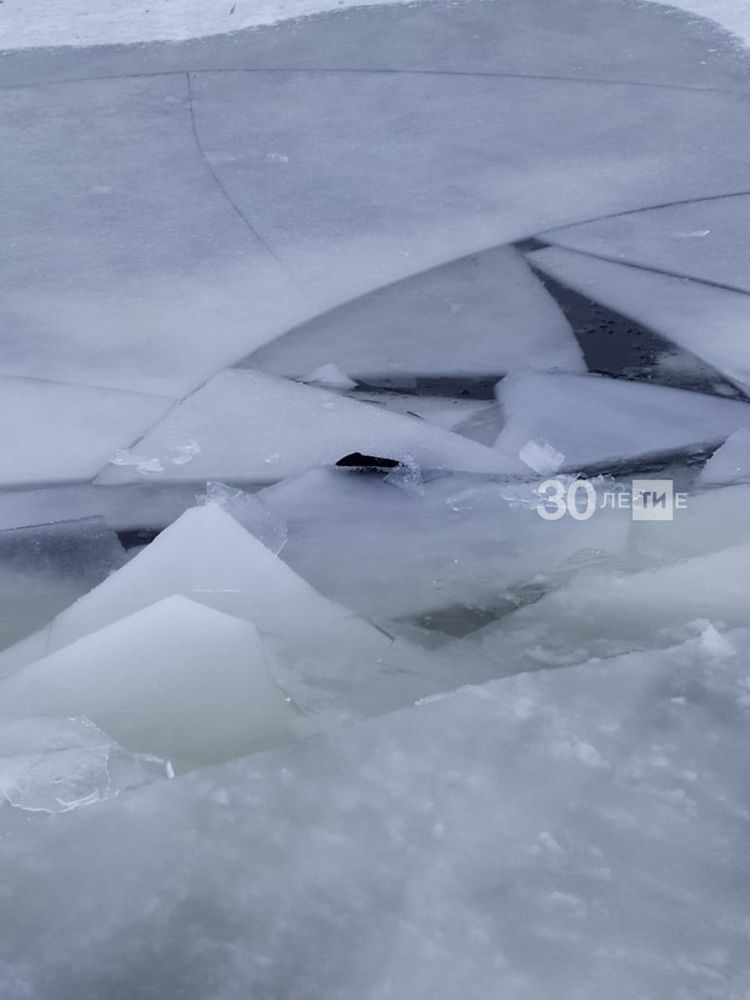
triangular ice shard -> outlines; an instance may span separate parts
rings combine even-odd
[[[483,473],[501,472],[501,464],[493,450],[412,417],[397,414],[316,388],[255,371],[234,369],[221,372],[176,407],[143,438],[133,450],[145,461],[157,461],[162,469],[152,477],[156,481],[224,479],[271,483],[314,466],[335,464],[341,457],[356,451],[414,462],[421,467]],[[109,466],[97,480],[102,483],[123,483],[143,478],[135,466]]]
[[[746,393],[750,392],[750,295],[606,261],[559,248],[550,248],[530,254],[530,261],[557,281],[635,320],[712,365]]]
[[[750,429],[741,429],[732,434],[720,448],[713,454],[704,467],[699,477],[699,484],[705,486],[726,485],[750,480]]]
[[[502,246],[428,271],[377,290],[310,321],[248,356],[247,365],[274,374],[300,378],[319,364],[332,361],[353,377],[366,382],[404,374],[449,377],[499,375],[517,369],[585,371],[582,353],[561,310],[515,248]]]
[[[574,471],[673,453],[722,441],[738,427],[750,427],[750,406],[742,402],[687,391],[592,375],[518,374],[503,379],[498,388],[498,397],[507,421],[495,444],[509,471],[517,474],[530,473],[529,464],[520,456],[530,441],[555,449],[565,457],[559,468]]]
[[[59,717],[86,715],[127,749],[195,763],[213,762],[289,740],[299,717],[269,674],[264,648],[253,625],[175,595],[103,628],[30,665],[0,683],[0,702],[5,713],[17,716],[48,716]]]

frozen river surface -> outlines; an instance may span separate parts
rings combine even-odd
[[[0,9],[0,231],[0,400],[0,997],[4,1000],[594,1000],[746,1000],[750,995],[750,802],[746,766],[750,717],[750,68],[741,4],[701,5],[736,35],[683,10],[628,0],[467,0],[355,7],[288,22],[328,4],[236,5],[209,16],[185,0],[182,23],[155,1],[152,23],[119,0],[91,13],[72,3],[67,35],[60,6],[44,0],[35,25],[9,0]]]

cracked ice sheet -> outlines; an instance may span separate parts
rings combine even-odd
[[[410,74],[281,71],[202,73],[192,75],[196,128],[211,164],[235,203],[242,208],[299,281],[330,308],[387,284],[482,249],[585,218],[676,199],[749,189],[748,159],[750,115],[745,99],[737,95],[594,83]]]
[[[353,451],[417,463],[421,467],[485,473],[501,473],[504,461],[493,450],[411,416],[395,413],[324,390],[250,370],[232,369],[220,373],[176,407],[135,445],[133,453],[146,461],[157,460],[163,469],[152,476],[156,482],[215,479],[259,483],[274,482],[316,466],[333,464]],[[135,481],[143,475],[129,466],[109,465],[96,482],[110,485]],[[195,442],[199,449],[190,462],[175,462],[188,442]]]
[[[494,446],[502,456],[508,471],[518,474],[530,473],[520,454],[528,444],[538,442],[559,452],[562,459],[559,468],[571,471],[623,464],[633,460],[667,455],[722,442],[736,429],[750,426],[750,406],[742,401],[729,400],[689,391],[594,375],[535,374],[517,373],[503,380],[496,389],[506,422]]]
[[[170,399],[128,392],[25,378],[0,376],[0,392],[3,408],[3,423],[0,438],[0,487],[44,484],[64,481],[92,479],[119,448],[127,447],[165,414],[171,403]],[[96,352],[97,346],[92,343],[91,350]]]
[[[494,611],[521,603],[528,588],[545,588],[551,580],[568,576],[582,563],[620,551],[626,542],[630,511],[601,509],[590,521],[549,522],[542,519],[536,509],[539,499],[530,483],[514,489],[467,476],[444,476],[424,484],[421,496],[370,476],[315,470],[266,489],[257,495],[269,510],[288,524],[288,540],[282,555],[291,567],[325,594],[374,619],[404,619],[452,608]]]
[[[505,246],[453,262],[370,293],[316,319],[279,338],[249,356],[244,364],[273,374],[299,378],[322,363],[333,362],[353,378],[366,382],[389,376],[423,375],[452,377],[489,375],[496,377],[517,368],[551,370],[586,371],[582,352],[561,310],[515,248]]]
[[[126,798],[59,819],[2,842],[2,885],[13,914],[0,941],[3,1000],[76,1000],[81,996],[200,995],[232,1000],[250,994],[264,996],[423,1000],[467,998],[629,1000],[636,996],[739,999],[749,991],[746,737],[750,708],[750,633],[706,630],[701,638],[675,648],[493,682],[299,745],[136,791]]]
[[[110,19],[114,2],[124,14],[132,0],[104,0],[84,18],[75,19],[76,4],[87,0],[43,0],[44,10],[65,12],[48,44],[125,41],[120,35],[94,35],[93,30],[107,24],[132,32],[135,41],[155,36],[154,28],[168,20],[174,32],[169,37],[208,33],[218,18],[234,32],[230,35],[177,43],[8,53],[0,63],[0,81],[14,83],[77,77],[195,69],[304,67],[311,68],[402,69],[583,77],[696,87],[747,88],[747,61],[726,34],[714,25],[663,6],[619,0],[568,0],[562,5],[543,0],[464,0],[458,3],[422,3],[399,6],[358,7],[268,29],[237,31],[245,18],[263,16],[273,7],[249,0],[230,5],[200,5],[200,27],[196,29],[187,13],[199,10],[195,0],[151,0],[143,17]],[[41,13],[17,26],[27,40],[50,24]],[[4,0],[5,34],[0,33],[8,45],[8,20],[21,11],[21,0]],[[736,0],[725,0],[735,20],[743,16],[742,5]],[[283,6],[290,15],[311,0],[289,0]],[[710,3],[713,11],[724,0],[685,0],[685,4]]]
[[[711,199],[627,214],[543,233],[540,238],[555,245],[627,264],[671,272],[675,274],[726,285],[750,293],[750,254],[747,237],[750,226],[750,196]]]
[[[707,362],[733,382],[746,394],[750,393],[750,295],[719,289],[697,282],[663,275],[595,258],[568,250],[553,247],[531,253],[528,257],[534,265],[557,281],[640,323]]]
[[[185,76],[96,82],[0,91],[0,106],[6,135],[0,214],[5,241],[14,247],[0,265],[4,292],[0,316],[4,332],[0,356],[0,373],[180,397],[215,371],[310,314],[288,277],[253,236],[219,190],[197,148],[192,128]]]

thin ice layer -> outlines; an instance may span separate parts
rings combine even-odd
[[[747,747],[750,635],[706,630],[702,638],[677,648],[495,682],[297,746],[141,790],[101,811],[91,809],[3,845],[2,884],[13,913],[0,942],[6,1000],[147,995],[157,983],[161,995],[322,997],[409,1000],[499,997],[523,1000],[741,997],[750,990],[747,956]]]
[[[264,647],[253,625],[175,594],[87,635],[29,665],[0,682],[0,701],[4,712],[15,717],[40,716],[62,717],[84,715],[127,749],[194,763],[210,763],[289,741],[299,717],[280,688],[271,679]]]
[[[0,532],[0,648],[4,648],[48,622],[51,618],[123,565],[126,555],[116,535],[102,518],[88,518],[77,521],[42,525]]]
[[[407,374],[450,377],[499,375],[518,368],[585,371],[582,353],[561,310],[515,248],[499,247],[434,269],[380,289],[317,318],[270,343],[247,358],[247,366],[279,375],[299,378],[322,363],[333,362],[353,378],[366,382]]]
[[[504,413],[505,424],[495,444],[509,471],[526,475],[531,471],[520,455],[529,442],[542,442],[565,456],[560,468],[575,471],[588,468],[615,465],[722,442],[738,427],[750,427],[750,406],[746,403],[677,389],[593,375],[586,376],[518,373],[503,380],[498,387],[498,398]]]
[[[675,344],[690,351],[716,368],[747,394],[750,390],[750,295],[716,288],[708,285],[646,271],[557,248],[549,248],[529,254],[529,258],[535,266],[561,283],[641,323]]]
[[[724,485],[750,480],[750,431],[745,429],[734,432],[727,440],[711,457],[702,470],[699,479],[700,484],[705,486]]]
[[[750,293],[750,252],[747,235],[750,224],[750,195],[711,199],[618,215],[544,233],[542,239],[558,246],[617,261],[726,285]]]
[[[25,486],[75,480],[90,480],[119,449],[126,448],[169,410],[170,400],[155,396],[25,378],[0,376],[0,392],[3,408],[2,433],[0,437],[0,486]],[[0,371],[3,367],[2,357],[9,349],[9,338],[4,336],[0,356]]]
[[[141,479],[147,463],[157,462],[160,468],[152,477],[159,481],[225,479],[267,484],[316,466],[329,465],[354,452],[416,463],[421,467],[487,473],[502,471],[502,462],[493,450],[410,416],[402,416],[334,393],[255,371],[234,369],[221,372],[175,408],[134,446],[134,464],[120,467],[110,465],[96,481],[108,484],[125,483]]]

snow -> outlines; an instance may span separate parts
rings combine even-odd
[[[175,594],[85,636],[12,674],[0,682],[0,701],[4,712],[18,718],[29,716],[86,716],[127,749],[193,763],[210,763],[290,740],[299,717],[282,690],[271,680],[263,645],[253,625]]]
[[[152,396],[24,378],[0,377],[0,391],[3,401],[3,431],[0,437],[0,486],[43,484],[59,481],[91,480],[117,449],[128,445],[166,413],[170,401]]]
[[[520,474],[529,473],[528,444],[546,436],[545,444],[556,452],[559,459],[549,471],[567,470],[576,471],[605,466],[612,468],[656,456],[694,449],[724,441],[737,428],[750,426],[750,406],[743,402],[702,395],[688,391],[593,375],[537,374],[517,373],[503,380],[496,391],[506,422],[494,446],[502,456],[507,470]]]
[[[750,479],[750,431],[740,430],[733,433],[727,440],[711,457],[702,470],[699,481],[703,486],[716,485],[725,485]]]
[[[624,263],[731,286],[738,290],[750,293],[750,257],[746,236],[750,214],[750,195],[715,199],[634,212],[553,231],[543,234],[544,240],[555,245]]]
[[[138,442],[133,451],[148,461],[157,460],[162,468],[154,477],[163,481],[222,479],[259,483],[273,482],[315,466],[331,465],[352,452],[413,461],[426,468],[490,473],[502,470],[501,460],[490,449],[409,416],[404,416],[321,389],[250,370],[234,369],[221,372],[176,407]],[[96,481],[105,484],[134,482],[140,477],[138,471],[123,465],[109,466]],[[193,440],[201,449],[188,463],[175,463],[181,448]]]
[[[750,707],[747,630],[716,636],[707,628],[702,637],[670,649],[493,682],[296,746],[147,787],[101,808],[84,810],[4,843],[1,881],[14,909],[0,943],[0,968],[7,1000],[96,995],[144,995],[156,981],[162,995],[245,996],[281,991],[290,1000],[314,996],[440,1000],[487,997],[598,1000],[630,1000],[634,997],[741,998],[750,988],[747,954],[747,826],[746,737]]]
[[[466,375],[495,377],[520,367],[585,371],[582,353],[563,314],[517,251],[510,247],[502,247],[445,265],[380,289],[311,321],[260,349],[247,359],[248,367],[297,378],[325,359],[332,359],[349,375],[369,384],[410,376],[446,376],[455,381]]]
[[[20,49],[38,46],[82,46],[144,42],[156,39],[178,41],[265,25],[345,7],[364,7],[376,4],[376,0],[359,0],[354,4],[337,0],[238,0],[234,3],[208,7],[199,0],[149,0],[148,5],[145,0],[102,0],[93,7],[91,0],[40,0],[31,20],[22,0],[4,0],[0,32],[3,49]],[[714,20],[747,44],[750,40],[750,18],[744,5],[736,0],[679,0],[668,6]],[[377,0],[377,4],[402,2],[406,0]]]
[[[746,339],[750,324],[750,296],[683,279],[663,275],[557,248],[548,248],[529,255],[535,266],[558,281],[635,320],[712,365],[746,393],[750,387],[750,347]]]

